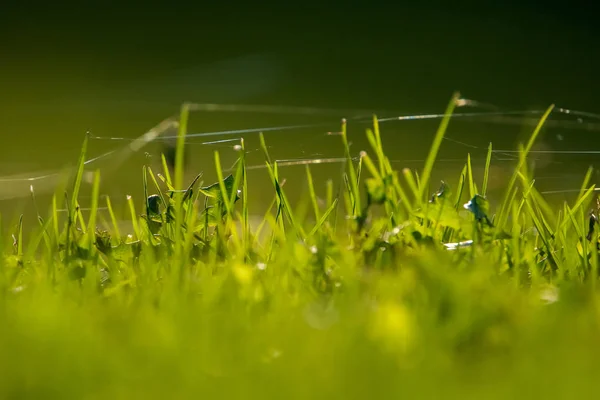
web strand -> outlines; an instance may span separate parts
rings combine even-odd
[[[127,144],[86,160],[84,164],[88,167],[94,166],[101,161],[108,161],[104,172],[113,172],[134,154],[139,152],[150,143],[172,141],[178,137],[176,133],[178,126],[177,115],[166,119],[148,131],[136,138],[89,135],[90,141],[104,141],[127,142]],[[239,141],[243,135],[263,133],[283,134],[290,131],[311,130],[323,135],[335,134],[335,128],[340,126],[340,119],[332,119],[331,122],[295,124],[202,132],[194,132],[186,134],[186,144],[208,146],[228,146]],[[351,115],[346,118],[349,127],[355,125],[364,128],[373,122],[373,113],[366,110],[338,110],[303,107],[256,106],[208,104],[199,104],[191,103],[190,109],[197,112],[213,112],[283,114],[300,115],[338,116]],[[535,116],[541,116],[545,110],[524,110],[498,111],[498,107],[461,98],[458,107],[476,107],[494,111],[460,112],[452,114],[451,119],[471,120],[493,124],[532,125],[539,123]],[[60,180],[73,173],[74,167],[65,168],[27,174],[17,174],[6,176],[0,176],[0,199],[5,199],[30,195],[10,188],[14,183],[26,183],[35,185],[36,193],[51,190]],[[600,122],[590,122],[600,120],[600,115],[593,113],[556,107],[551,115],[572,118],[568,120],[548,119],[544,127],[589,131],[600,131]],[[377,119],[379,124],[405,123],[411,121],[440,120],[446,116],[438,113],[390,116],[390,111],[382,112],[377,115],[388,115]],[[310,158],[277,160],[280,166],[289,166],[311,164],[323,164],[345,162],[345,158],[333,157]],[[530,154],[577,155],[593,155],[600,154],[600,150],[538,150],[532,149]],[[493,149],[493,156],[495,161],[514,161],[520,151],[507,149]],[[445,140],[471,149],[485,151],[487,150],[446,135]],[[234,136],[238,137],[203,141],[192,140],[212,137]],[[91,182],[92,172],[85,171],[84,181]],[[394,162],[413,163],[421,160],[395,160]],[[264,168],[264,165],[248,166],[249,170]]]

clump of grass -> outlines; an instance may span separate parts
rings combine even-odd
[[[109,198],[106,202],[112,230],[97,230],[99,171],[94,176],[92,211],[86,221],[77,204],[87,145],[83,146],[70,195],[65,196],[67,219],[62,222],[57,211],[61,194],[55,194],[49,216],[41,221],[30,243],[23,243],[22,221],[13,232],[14,246],[3,249],[0,267],[0,352],[1,397],[152,398],[205,396],[259,398],[364,398],[370,396],[469,397],[492,398],[542,397],[585,395],[593,386],[597,356],[598,318],[598,206],[589,214],[594,201],[589,171],[576,201],[554,211],[537,191],[524,162],[546,115],[524,149],[498,209],[491,209],[486,195],[491,159],[491,143],[481,184],[473,180],[470,156],[453,185],[450,177],[435,191],[430,189],[431,171],[458,95],[453,96],[422,172],[391,169],[376,116],[366,134],[371,148],[353,156],[343,122],[341,147],[347,157],[343,172],[344,190],[336,195],[331,181],[321,188],[306,165],[307,189],[314,220],[302,219],[288,198],[277,162],[272,159],[262,136],[261,141],[274,198],[258,230],[251,230],[244,142],[238,145],[239,159],[232,174],[224,177],[218,152],[214,154],[219,181],[205,186],[200,173],[192,182],[183,182],[183,151],[188,107],[182,109],[173,182],[163,156],[163,172],[142,168],[145,199],[129,198],[132,232],[121,232]],[[339,214],[346,218],[345,230],[336,223]],[[323,189],[325,202],[316,199]]]

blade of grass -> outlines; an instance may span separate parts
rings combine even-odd
[[[362,212],[359,188],[358,187],[358,176],[354,166],[350,151],[347,135],[347,121],[343,118],[341,128],[341,135],[345,153],[349,185],[349,193],[352,204],[351,216],[355,218],[358,217],[360,212]]]
[[[111,201],[109,196],[106,196],[106,203],[109,215],[110,215],[111,221],[113,228],[112,236],[119,242],[121,242],[121,234],[118,225],[117,219],[113,209]]]
[[[467,180],[469,188],[469,194],[470,198],[473,198],[477,192],[475,187],[475,183],[473,177],[471,159],[471,157],[469,153],[467,156]]]
[[[306,235],[302,227],[296,220],[293,212],[284,191],[275,175],[274,169],[267,163],[267,170],[268,170],[275,188],[276,192],[279,197],[282,210],[283,211],[292,227],[301,240],[305,239]],[[277,166],[277,161],[274,164],[275,169]]]
[[[172,180],[169,169],[166,159],[165,155],[161,153],[161,162],[164,176],[165,180],[164,180],[166,184],[171,187],[173,186]]]
[[[559,259],[555,256],[554,249],[547,234],[546,230],[544,226],[538,218],[532,206],[531,202],[528,198],[525,203],[527,210],[528,214],[532,219],[534,225],[538,233],[538,236],[542,241],[547,252],[547,256],[551,259],[554,266],[559,269],[563,269],[562,264]]]
[[[457,211],[461,208],[463,203],[462,198],[463,193],[466,180],[467,166],[465,165],[462,170],[460,176],[458,186],[457,184],[458,190],[456,191],[455,202],[455,208]]]
[[[182,254],[183,248],[181,240],[183,219],[183,203],[182,199],[183,195],[181,191],[183,189],[184,169],[184,158],[185,138],[187,133],[187,129],[189,116],[189,103],[184,103],[181,107],[180,111],[178,132],[176,142],[174,177],[175,175],[174,188],[177,190],[173,193],[175,206],[175,219],[173,239],[175,245],[174,260],[175,270],[179,275],[180,278],[179,283],[183,278],[183,272],[182,267],[183,259]]]
[[[70,204],[67,202],[66,206],[68,210],[67,233],[66,243],[67,257],[70,257],[71,241],[71,231],[76,222],[77,215],[79,212],[79,207],[77,206],[79,194],[84,171],[86,154],[87,154],[88,138],[89,140],[88,134],[85,135],[77,166],[75,179],[73,185],[73,191],[71,195],[71,200]],[[67,196],[66,192],[64,196]]]
[[[429,181],[438,152],[446,132],[452,114],[460,97],[459,93],[455,91],[446,109],[444,116],[436,133],[422,172],[420,181],[421,181],[420,189],[418,193],[418,202],[422,202],[424,194],[428,187]]]
[[[418,204],[419,202],[417,199],[419,195],[419,189],[417,184],[413,175],[413,171],[407,168],[403,168],[402,172],[411,192],[412,192],[414,205]]]
[[[383,146],[380,132],[379,121],[376,115],[373,115],[373,131],[375,138],[377,156],[379,161],[380,171],[381,175],[385,175],[391,171],[386,171],[385,166],[385,160],[386,158],[383,151]]]
[[[90,209],[91,207],[88,226],[87,230],[89,237],[89,241],[88,245],[91,250],[94,246],[93,245],[95,241],[96,220],[97,218],[99,196],[100,184],[100,173],[97,169],[94,174],[94,178],[93,182],[91,204]]]
[[[313,209],[316,222],[320,219],[320,212],[314,186],[313,179],[308,163],[305,166],[309,195]]]
[[[330,206],[325,212],[321,218],[319,219],[317,223],[313,228],[308,235],[308,237],[311,237],[322,228],[323,225],[326,221],[329,216],[333,211],[337,205],[337,199],[335,199],[333,203]]]
[[[139,240],[144,236],[142,236],[138,222],[138,218],[135,210],[135,206],[133,201],[132,196],[128,195],[126,197],[130,212],[130,215],[133,227],[135,238],[135,240]]]
[[[588,188],[588,186],[591,180],[594,169],[591,165],[588,169],[580,187],[580,191],[578,197],[578,199],[584,196]]]
[[[24,216],[22,213],[19,218],[18,226],[17,231],[17,256],[22,262],[24,253],[23,248],[23,220]]]
[[[515,169],[508,183],[504,198],[501,204],[496,224],[499,228],[503,227],[506,221],[506,210],[510,205],[508,202],[509,197],[518,178],[518,175],[525,162],[527,156],[538,136],[545,122],[554,108],[554,105],[551,105],[542,116],[532,134],[526,146],[520,155],[518,164]]]
[[[485,165],[484,172],[482,187],[482,196],[486,196],[489,179],[490,168],[492,155],[492,144],[490,141],[488,148]]]
[[[242,187],[242,216],[243,230],[242,241],[245,260],[247,256],[250,249],[249,245],[251,240],[250,234],[249,211],[249,193],[247,176],[246,163],[246,157],[245,142],[243,138],[240,141],[241,165],[243,178]]]

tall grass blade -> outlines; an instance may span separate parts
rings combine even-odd
[[[443,118],[437,131],[428,155],[421,175],[421,180],[420,189],[418,193],[418,202],[422,202],[424,195],[428,189],[429,181],[437,155],[449,124],[451,116],[455,108],[460,97],[459,93],[455,91],[447,107]]]
[[[350,152],[350,148],[347,136],[347,121],[344,119],[341,126],[341,135],[345,153],[347,170],[349,187],[349,194],[352,204],[351,215],[355,218],[359,216],[362,211],[361,204],[360,194],[358,186],[358,176],[353,163],[353,159]]]
[[[100,173],[97,169],[94,174],[94,178],[93,182],[91,204],[90,209],[91,207],[87,230],[89,237],[89,242],[88,244],[90,249],[93,248],[93,244],[95,243],[95,235],[98,207],[100,187]]]
[[[528,154],[536,140],[545,122],[554,108],[554,105],[551,105],[542,116],[532,134],[526,146],[519,157],[518,165],[516,166],[507,186],[506,190],[497,219],[497,226],[501,228],[503,227],[506,221],[507,207],[511,206],[508,201],[518,177],[518,175],[525,163]]]
[[[334,200],[334,201],[328,208],[323,215],[318,221],[316,225],[313,228],[308,235],[308,237],[311,237],[321,229],[323,225],[327,220],[329,216],[333,211],[337,205],[337,199]]]
[[[136,212],[134,203],[132,197],[133,196],[127,195],[127,201],[129,208],[131,220],[135,237],[136,240],[139,240],[144,237],[142,236],[138,221],[138,217]]]
[[[481,195],[485,197],[486,196],[489,179],[490,170],[492,154],[492,143],[489,143],[484,171]]]
[[[470,154],[468,154],[467,159],[467,180],[469,188],[469,194],[470,198],[473,198],[477,193],[477,189],[476,189],[474,180]]]
[[[112,235],[119,243],[121,240],[121,235],[118,222],[112,206],[112,204],[109,196],[106,196],[106,204],[111,221],[113,232],[112,230]]]

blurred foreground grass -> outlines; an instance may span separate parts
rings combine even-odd
[[[372,148],[353,158],[342,124],[342,145],[347,158],[343,191],[328,185],[320,197],[307,164],[306,204],[291,205],[263,140],[263,151],[274,191],[272,208],[257,229],[250,229],[243,140],[237,148],[239,159],[235,173],[205,187],[200,180],[183,182],[183,147],[187,116],[186,105],[182,109],[174,177],[166,166],[160,174],[145,167],[143,177],[147,195],[140,212],[138,201],[130,198],[133,232],[121,232],[115,217],[111,231],[98,230],[97,201],[86,219],[77,207],[87,142],[84,146],[68,197],[58,190],[49,215],[39,217],[40,226],[29,243],[22,243],[22,227],[2,233],[15,243],[4,248],[0,274],[0,398],[187,398],[207,396],[222,398],[392,398],[404,395],[410,398],[570,398],[594,394],[600,334],[600,298],[598,290],[597,212],[589,173],[575,202],[554,210],[537,192],[526,159],[546,116],[525,145],[498,207],[492,210],[486,198],[487,172],[482,183],[473,181],[469,157],[457,182],[443,185],[432,196],[429,179],[435,158],[458,97],[454,95],[422,171],[393,171],[386,157],[376,118],[367,135]],[[69,210],[66,220],[55,210],[64,203]],[[97,200],[100,175],[95,174],[94,195]],[[219,172],[219,153],[214,154]]]

